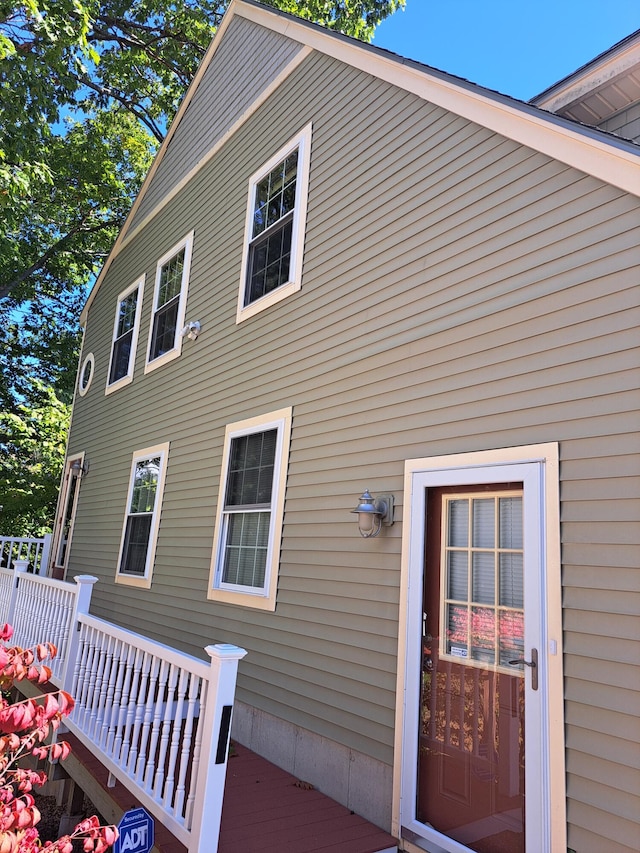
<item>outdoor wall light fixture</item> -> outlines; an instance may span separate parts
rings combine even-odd
[[[201,331],[201,323],[198,321],[191,321],[182,328],[180,333],[182,337],[186,337],[191,340],[196,341]]]
[[[366,488],[359,499],[359,504],[352,512],[358,514],[358,526],[360,534],[363,538],[373,538],[379,534],[383,525],[388,526],[393,524],[394,499],[392,494],[384,494],[375,499]]]
[[[85,475],[88,471],[88,464],[84,464],[82,458],[76,458],[71,462],[70,467],[71,471],[75,476],[80,478]]]

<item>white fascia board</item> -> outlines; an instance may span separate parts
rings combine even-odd
[[[235,13],[307,45],[312,48],[399,87],[475,123],[556,159],[640,197],[640,147],[637,153],[567,126],[565,122],[528,105],[489,94],[481,88],[414,65],[401,57],[395,58],[379,50],[285,16],[251,4],[236,0]]]
[[[530,100],[531,104],[554,113],[565,109],[600,88],[640,67],[640,33],[636,39],[630,41],[594,60],[551,86]]]

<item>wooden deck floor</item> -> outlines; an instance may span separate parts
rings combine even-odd
[[[301,785],[299,780],[242,746],[236,745],[228,762],[220,838],[217,853],[378,853],[396,850],[395,840],[390,835],[316,790]],[[138,805],[125,787],[118,782],[114,788],[107,788],[107,770],[76,737],[65,734],[72,747],[72,753],[65,763],[72,775],[87,791],[89,778],[99,789],[95,804],[107,821],[117,822],[123,812]],[[156,821],[156,853],[187,853],[186,848]]]
[[[236,746],[228,765],[218,853],[377,853],[397,848],[393,838],[361,817],[314,789],[301,786],[299,780],[242,746]]]

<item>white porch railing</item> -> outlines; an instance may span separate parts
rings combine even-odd
[[[0,567],[11,569],[15,560],[26,561],[29,565],[29,571],[41,575],[45,575],[48,567],[52,538],[52,534],[47,534],[40,538],[12,537],[0,536]]]
[[[77,650],[73,628],[77,621],[79,613],[88,611],[92,588],[98,578],[86,575],[77,576],[73,584],[28,574],[26,561],[15,561],[15,570],[0,569],[0,624],[10,623],[14,628],[11,644],[30,649],[38,643],[48,641],[54,643],[58,650],[57,656],[49,663],[52,670],[52,682],[55,686],[69,690],[69,686],[65,682],[65,674],[71,666]]]
[[[52,682],[72,694],[77,704],[66,724],[154,816],[161,822],[193,853],[210,853],[217,849],[233,703],[238,663],[247,652],[232,645],[207,646],[208,663],[87,614],[95,577],[79,575],[73,584],[29,575],[24,560],[11,571],[0,568],[0,619],[14,625],[13,643],[25,647],[49,640],[59,645]]]

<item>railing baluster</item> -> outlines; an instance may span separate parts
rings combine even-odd
[[[109,699],[110,705],[110,714],[106,744],[106,749],[107,753],[117,755],[119,747],[115,747],[119,729],[119,718],[121,706],[123,683],[127,669],[127,661],[128,647],[122,640],[118,640],[118,645],[115,680],[112,695]]]
[[[186,670],[182,669],[180,673],[180,677],[178,685],[178,694],[176,706],[176,714],[173,722],[169,755],[169,760],[162,793],[162,801],[165,809],[170,809],[173,798],[173,793],[175,781],[175,771],[180,744],[180,724],[176,725],[176,721],[181,721],[183,717],[183,713],[184,699],[187,691],[189,674]]]
[[[193,751],[193,759],[192,764],[190,789],[184,805],[184,810],[186,826],[191,829],[193,825],[194,813],[196,798],[197,781],[200,776],[200,767],[202,755],[203,738],[206,713],[208,706],[209,692],[210,682],[203,680],[200,693],[200,718],[196,730]]]
[[[201,689],[201,679],[191,673],[189,689],[189,695],[182,739],[182,745],[179,763],[179,768],[174,801],[174,812],[181,814],[185,798],[185,782],[192,739],[198,699]]]
[[[153,797],[160,800],[162,795],[162,788],[165,769],[165,764],[172,728],[172,721],[181,719],[174,710],[174,701],[178,680],[178,675],[185,671],[174,664],[171,664],[167,684],[167,695],[162,724],[158,760],[153,781]]]
[[[137,699],[140,680],[140,675],[144,658],[146,657],[146,653],[141,650],[136,650],[133,672],[131,682],[131,686],[130,695],[128,699],[125,727],[123,738],[122,753],[125,758],[124,766],[127,771],[127,775],[130,775],[129,769],[131,760],[131,753],[135,746],[132,742],[132,731],[136,722],[138,711]]]
[[[80,716],[81,724],[84,731],[88,731],[91,714],[91,710],[92,698],[94,694],[96,673],[95,671],[96,661],[99,654],[97,632],[92,629],[88,638],[89,640],[86,658],[85,683],[83,686],[82,703],[82,710]]]
[[[153,784],[156,756],[158,745],[161,723],[163,716],[163,707],[165,707],[168,699],[167,694],[167,685],[169,666],[167,660],[162,660],[160,664],[157,682],[157,690],[156,697],[153,707],[153,716],[149,744],[142,782],[145,788],[150,791],[153,789]]]
[[[54,665],[53,670],[59,678],[67,653],[69,626],[71,615],[69,604],[68,591],[59,588],[55,592],[55,600],[52,599],[49,610],[50,628],[50,635],[58,650],[58,654],[54,661]],[[42,586],[43,592],[46,592],[46,587]]]
[[[126,759],[126,751],[129,745],[125,746],[125,737],[127,729],[127,723],[129,707],[129,698],[135,663],[139,655],[139,651],[130,644],[127,647],[127,656],[125,673],[119,709],[116,736],[114,747],[114,755],[118,764],[122,766]]]
[[[127,764],[127,770],[132,779],[135,778],[135,772],[142,726],[146,704],[151,658],[149,653],[145,652],[142,659],[142,664],[138,681],[137,688],[134,695],[134,702],[135,712],[133,718],[133,728],[130,743],[129,758]]]
[[[80,628],[80,636],[78,639],[76,659],[73,663],[73,675],[71,685],[71,691],[77,704],[79,701],[79,696],[80,688],[83,683],[83,677],[85,657],[87,627],[83,625]]]
[[[100,720],[101,697],[103,694],[103,685],[104,671],[106,663],[106,650],[104,642],[105,638],[100,637],[97,646],[96,660],[94,662],[94,677],[90,699],[90,711],[88,727],[88,731],[90,735],[94,740],[98,741],[97,731],[99,732]]]
[[[92,725],[95,715],[95,701],[97,688],[97,682],[100,664],[101,654],[101,639],[97,631],[92,631],[91,655],[88,660],[87,671],[86,677],[88,682],[85,696],[83,706],[84,717],[83,722],[83,728],[87,733],[91,733],[92,729]]]
[[[117,653],[118,641],[113,637],[109,637],[107,646],[106,663],[101,687],[100,704],[100,713],[99,711],[100,725],[99,731],[96,741],[100,747],[104,749],[108,732],[112,708],[113,686],[114,674],[117,668]]]
[[[154,708],[158,703],[157,695],[158,677],[160,662],[157,656],[154,655],[151,659],[148,671],[148,680],[145,687],[146,693],[146,698],[139,740],[139,747],[135,770],[135,779],[138,784],[142,784],[147,756],[147,747],[149,740],[152,720],[154,712]]]

